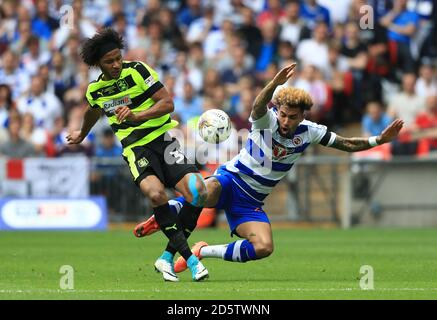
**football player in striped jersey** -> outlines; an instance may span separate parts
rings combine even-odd
[[[122,38],[114,29],[107,28],[84,42],[81,53],[83,61],[90,67],[99,67],[102,72],[99,77],[88,85],[86,96],[89,106],[85,114],[81,129],[70,133],[67,137],[68,144],[77,144],[82,142],[103,112],[107,116],[109,124],[123,146],[123,157],[129,166],[133,179],[144,195],[151,200],[157,224],[169,240],[165,252],[155,261],[155,269],[162,273],[165,281],[178,281],[178,276],[173,272],[174,256],[177,251],[187,260],[194,282],[208,277],[208,271],[190,249],[186,239],[194,229],[206,198],[206,185],[196,166],[189,163],[181,151],[177,140],[169,136],[167,131],[179,124],[171,118],[170,114],[174,109],[174,104],[168,92],[160,81],[157,72],[141,61],[123,61],[122,50],[125,46]],[[185,201],[178,216],[171,213],[164,187],[175,188],[185,196]]]

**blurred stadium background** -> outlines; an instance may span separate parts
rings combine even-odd
[[[212,108],[221,108],[229,114],[236,130],[249,129],[248,117],[254,97],[281,67],[293,60],[298,62],[298,72],[288,85],[307,89],[316,103],[307,118],[327,125],[331,130],[346,136],[377,135],[395,116],[405,119],[406,128],[397,142],[353,155],[318,147],[311,149],[268,199],[265,208],[272,220],[299,225],[332,225],[346,228],[357,225],[382,226],[437,226],[437,169],[437,88],[436,65],[437,58],[436,5],[432,0],[340,0],[282,0],[186,0],[90,1],[0,0],[0,229],[105,229],[110,222],[135,223],[151,215],[150,206],[133,184],[127,167],[121,158],[121,150],[103,116],[81,146],[66,146],[65,132],[79,128],[82,115],[87,106],[84,95],[88,83],[97,78],[100,70],[90,69],[79,58],[80,42],[102,28],[111,26],[124,35],[126,41],[125,60],[143,60],[156,69],[175,102],[175,118],[179,120],[188,154],[194,155],[195,121],[203,111]],[[223,222],[224,216],[209,210],[202,215],[201,226],[208,226]],[[217,150],[231,156],[238,152],[238,148],[224,144]],[[218,164],[213,158],[202,170],[209,175]]]

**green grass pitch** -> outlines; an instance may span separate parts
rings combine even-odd
[[[437,299],[437,238],[435,229],[353,229],[349,230],[331,229],[274,229],[275,252],[267,259],[242,263],[233,263],[215,259],[203,259],[210,273],[210,279],[199,283],[192,282],[188,272],[180,274],[180,283],[166,283],[153,269],[153,263],[164,247],[165,239],[161,233],[137,240],[130,231],[86,232],[0,232],[0,299],[201,299],[428,299]],[[189,242],[204,240],[212,244],[229,243],[231,239],[227,229],[196,230]],[[374,290],[360,290],[360,268],[363,264],[372,266],[374,274]],[[74,270],[74,290],[60,290],[60,280],[63,275],[59,272],[62,265],[71,265]]]

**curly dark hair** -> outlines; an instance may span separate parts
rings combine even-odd
[[[92,38],[88,38],[83,42],[81,51],[80,55],[85,63],[90,66],[98,66],[98,63],[101,57],[101,48],[106,44],[110,43],[114,43],[117,48],[122,49],[125,47],[124,41],[121,35],[114,30],[110,28],[106,28],[101,31],[96,33]]]

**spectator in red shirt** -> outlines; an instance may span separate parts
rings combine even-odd
[[[437,95],[427,96],[426,103],[426,107],[425,111],[419,113],[416,118],[415,122],[418,129],[423,130],[433,128],[437,128]],[[429,146],[431,151],[437,150],[437,138],[422,138],[424,139],[428,139]]]

